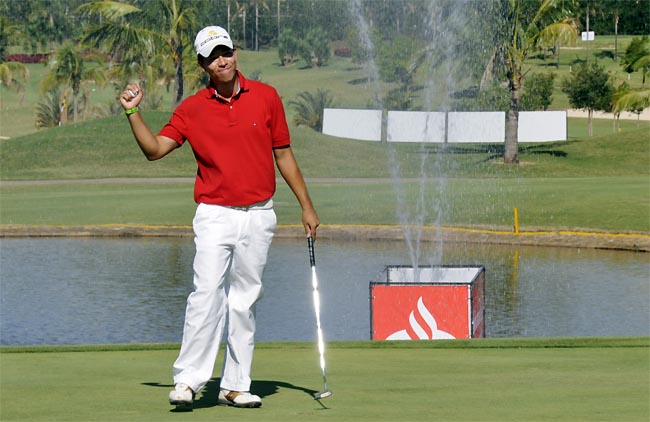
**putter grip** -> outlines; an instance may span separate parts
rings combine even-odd
[[[309,258],[311,267],[315,267],[315,256],[314,249],[313,240],[312,236],[308,236],[307,238],[309,254]]]

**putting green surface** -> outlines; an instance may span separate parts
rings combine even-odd
[[[410,342],[348,342],[328,344],[326,353],[328,383],[334,394],[319,404],[311,395],[323,388],[316,347],[310,343],[261,343],[257,346],[254,364],[252,391],[264,398],[261,409],[237,409],[217,405],[219,358],[215,376],[198,396],[191,412],[174,412],[166,401],[171,385],[171,365],[177,354],[177,345],[0,348],[1,390],[0,420],[5,421],[205,421],[303,421],[325,420],[348,421],[497,421],[568,420],[647,421],[649,417],[650,338],[574,339],[497,339],[462,341]]]

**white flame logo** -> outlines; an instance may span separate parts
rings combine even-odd
[[[411,311],[409,318],[409,323],[411,328],[420,340],[449,339],[454,339],[455,337],[444,331],[438,330],[437,323],[431,312],[427,309],[423,302],[422,297],[419,297],[417,304],[417,309],[419,314],[429,327],[431,334],[431,338],[423,327],[419,324],[415,318],[414,311]],[[414,340],[408,333],[406,329],[403,329],[394,333],[387,337],[387,340]]]

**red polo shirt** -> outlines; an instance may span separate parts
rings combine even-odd
[[[283,106],[277,91],[272,87],[260,82],[246,79],[238,72],[240,91],[228,102],[217,97],[214,88],[208,87],[187,98],[177,107],[169,121],[158,134],[175,140],[181,145],[187,140],[191,146],[198,165],[194,194],[195,202],[229,206],[244,206],[271,199],[276,189],[273,149],[290,146],[290,137]]]

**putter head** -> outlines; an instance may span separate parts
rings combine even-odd
[[[314,394],[314,399],[316,400],[320,400],[329,397],[333,394],[331,391],[327,390],[326,391]]]

